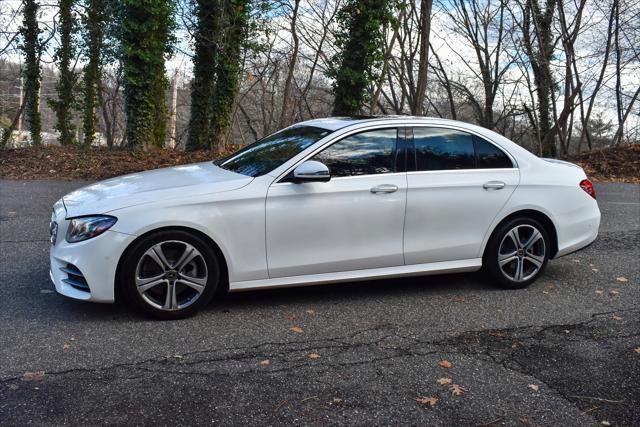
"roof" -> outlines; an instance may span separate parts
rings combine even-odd
[[[333,131],[352,125],[368,122],[377,121],[415,120],[424,122],[447,121],[451,121],[446,119],[420,116],[390,115],[384,116],[365,116],[343,117],[331,117],[314,119],[298,123],[295,125],[313,126],[327,129]]]

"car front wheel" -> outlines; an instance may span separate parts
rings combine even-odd
[[[485,251],[483,262],[485,269],[492,281],[502,287],[514,289],[526,287],[532,283],[541,275],[545,268],[548,260],[550,245],[548,234],[543,226],[536,220],[529,218],[515,218],[499,226],[492,236]]]
[[[159,319],[175,319],[189,316],[208,303],[214,295],[219,279],[219,267],[216,256],[208,244],[196,235],[180,230],[169,230],[152,234],[141,239],[126,256],[122,268],[124,292],[127,301],[136,308],[146,314]]]

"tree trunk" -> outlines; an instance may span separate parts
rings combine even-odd
[[[428,68],[428,58],[431,18],[432,0],[422,0],[420,14],[420,40],[419,61],[418,76],[416,86],[416,91],[411,108],[411,114],[421,117],[424,113],[424,104],[426,95]]]

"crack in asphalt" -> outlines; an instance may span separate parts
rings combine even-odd
[[[232,347],[191,351],[179,355],[148,358],[135,362],[118,363],[103,367],[89,368],[75,368],[58,371],[46,372],[46,376],[60,376],[77,373],[97,373],[123,369],[136,369],[146,372],[187,375],[207,375],[220,374],[219,368],[213,367],[207,370],[188,370],[183,368],[196,368],[200,366],[228,362],[243,362],[249,365],[244,368],[237,367],[233,375],[256,371],[268,374],[275,374],[302,368],[328,370],[333,367],[353,366],[380,362],[396,358],[415,357],[437,354],[458,354],[497,364],[508,370],[534,378],[544,384],[512,358],[524,346],[524,341],[533,341],[541,343],[547,339],[545,335],[549,332],[561,333],[565,330],[578,329],[586,326],[604,316],[630,312],[640,315],[640,310],[635,307],[629,309],[592,313],[590,318],[577,323],[464,331],[445,338],[426,340],[397,333],[405,327],[387,323],[364,329],[342,336],[307,340],[264,342],[249,346]],[[310,362],[307,358],[307,352],[324,352],[323,359],[341,357],[345,352],[372,347],[390,353],[384,356],[340,362]],[[257,369],[258,359],[282,359],[288,366],[280,368]],[[349,342],[362,334],[386,332],[387,334],[372,340],[357,342]],[[598,340],[636,337],[640,334],[598,336]],[[0,384],[22,379],[22,376],[10,376],[0,379]],[[492,348],[492,341],[501,344],[503,348]],[[206,357],[214,353],[227,353],[223,356]],[[393,346],[383,344],[388,340],[396,340]],[[501,350],[510,349],[505,356]],[[304,356],[290,357],[295,354],[304,354]],[[391,329],[395,329],[395,333],[389,333]],[[545,384],[550,389],[554,389],[549,384]],[[476,348],[468,346],[474,343]],[[247,362],[253,359],[257,362]],[[488,338],[488,342],[482,341]],[[154,364],[158,367],[149,366]]]

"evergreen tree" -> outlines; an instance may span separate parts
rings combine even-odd
[[[334,79],[333,90],[335,98],[334,102],[333,115],[340,116],[345,115],[350,116],[359,114],[368,99],[367,89],[376,79],[379,66],[383,58],[384,35],[383,28],[391,19],[388,0],[347,0],[338,14],[337,18],[341,29],[336,35],[336,43],[339,49],[332,62],[337,65],[328,71],[328,76]]]
[[[87,62],[84,68],[83,109],[83,144],[89,147],[94,141],[96,130],[96,111],[98,104],[98,98],[101,85],[101,69],[105,20],[105,2],[102,0],[88,0],[87,5],[87,11],[85,23],[86,37],[86,56]]]
[[[225,0],[223,8],[224,30],[221,40],[222,49],[218,53],[218,58],[216,62],[216,75],[214,91],[211,99],[212,107],[212,115],[210,127],[211,148],[218,152],[224,151],[226,143],[226,138],[232,124],[233,107],[238,90],[240,75],[242,71],[241,54],[241,49],[245,41],[249,17],[248,12],[249,0]]]
[[[195,0],[193,14],[198,18],[195,30],[195,40],[193,64],[193,71],[194,75],[191,90],[191,109],[189,125],[189,133],[186,145],[186,150],[192,150],[209,148],[210,143],[209,132],[212,105],[211,100],[215,81],[218,41],[220,34],[220,15],[221,0]]]
[[[174,23],[173,19],[174,3],[169,0],[121,0],[121,41],[124,85],[125,111],[127,119],[127,146],[135,147],[163,146],[166,132],[167,112],[164,93],[168,85],[164,67],[165,55],[170,53],[173,40]]]
[[[23,70],[25,101],[25,114],[26,122],[29,128],[33,145],[40,145],[42,141],[41,136],[41,119],[39,109],[39,96],[41,75],[40,64],[41,41],[39,37],[40,31],[38,25],[38,12],[39,6],[37,0],[25,0],[23,10],[23,22],[20,32],[23,40],[21,47],[24,54],[24,66]]]
[[[73,144],[75,139],[74,135],[75,127],[72,122],[72,111],[74,102],[73,91],[77,81],[77,77],[71,65],[75,55],[73,36],[76,29],[76,23],[73,10],[74,0],[59,0],[59,20],[58,24],[60,35],[60,46],[56,49],[55,58],[58,64],[59,72],[59,78],[56,86],[57,96],[57,100],[49,99],[49,104],[56,114],[56,121],[55,128],[60,132],[59,141],[62,145]]]

